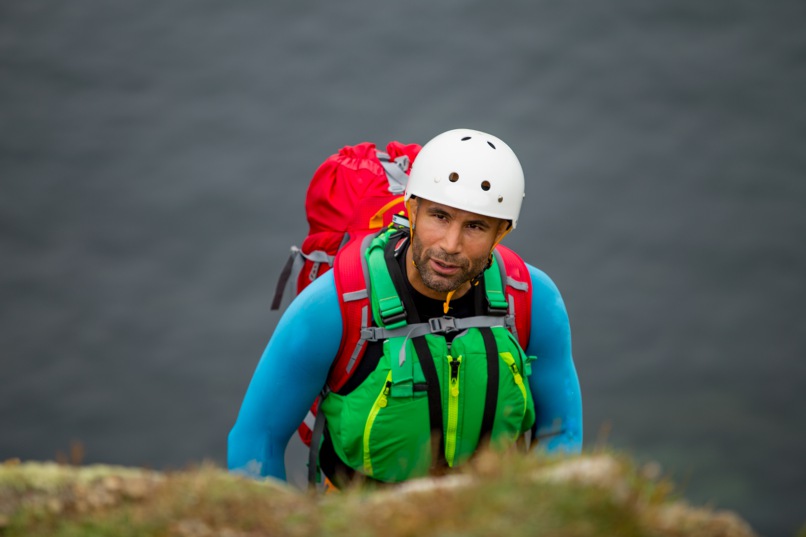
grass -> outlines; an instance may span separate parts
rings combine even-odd
[[[307,536],[393,537],[416,536],[558,536],[579,537],[614,535],[625,537],[662,536],[748,536],[753,534],[737,516],[687,507],[675,497],[671,483],[656,475],[649,475],[623,455],[593,454],[567,459],[542,460],[531,455],[487,453],[480,455],[458,475],[376,490],[361,487],[323,496],[307,494],[270,480],[259,482],[232,475],[212,465],[166,474],[138,469],[102,466],[79,467],[38,463],[7,463],[0,466],[0,537],[173,536],[184,537]]]

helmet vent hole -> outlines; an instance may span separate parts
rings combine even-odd
[[[487,144],[493,149],[496,149],[495,145],[492,142],[488,141],[487,140]]]
[[[454,182],[458,181],[459,177],[458,173],[454,172],[451,172],[449,176],[449,180],[450,182]]]
[[[461,138],[461,141],[466,141],[471,139],[470,135],[465,137]]]
[[[489,191],[491,187],[490,182],[485,180],[485,181],[482,182],[481,185],[482,190],[487,191]]]
[[[503,201],[503,196],[499,196],[498,199],[498,203],[502,203]]]

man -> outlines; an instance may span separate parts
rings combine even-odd
[[[346,384],[325,396],[318,413],[326,419],[322,439],[315,437],[312,446],[319,451],[318,461],[327,477],[340,485],[357,476],[383,482],[397,482],[458,466],[484,445],[505,446],[519,441],[530,429],[539,445],[549,452],[579,452],[582,441],[581,396],[572,356],[568,318],[559,292],[547,275],[497,245],[516,226],[524,194],[524,176],[518,159],[504,141],[485,133],[460,128],[441,134],[425,145],[414,161],[405,195],[411,229],[388,229],[340,253],[362,263],[370,283],[365,297],[374,319],[364,354]],[[342,346],[342,301],[349,300],[338,283],[339,259],[334,269],[313,282],[292,303],[280,321],[258,365],[229,438],[228,465],[234,472],[285,479],[284,448],[325,383],[336,358],[347,352]]]

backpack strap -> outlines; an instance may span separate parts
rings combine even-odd
[[[488,313],[492,315],[506,315],[508,312],[508,303],[504,291],[504,282],[506,282],[506,270],[498,260],[498,256],[494,255],[491,260],[491,264],[485,273],[485,291],[487,302]]]
[[[499,357],[497,344],[494,336],[490,328],[484,328],[479,330],[483,340],[485,349],[487,370],[487,384],[485,394],[485,400],[479,437],[480,444],[487,444],[492,435],[498,401],[499,391]]]
[[[315,489],[316,485],[319,481],[319,458],[322,439],[326,424],[326,418],[324,413],[318,407],[323,399],[328,395],[326,386],[317,398],[315,404],[317,411],[312,423],[309,427],[311,431],[311,435],[308,458],[308,479],[309,489]]]
[[[407,313],[387,267],[386,253],[385,249],[389,237],[385,237],[385,233],[381,233],[372,240],[367,255],[368,266],[370,273],[371,285],[378,300],[372,302],[373,314],[376,321],[379,325],[392,329],[406,326],[407,320]]]
[[[364,337],[364,329],[370,327],[371,317],[369,294],[370,285],[364,252],[368,249],[375,235],[369,234],[362,238],[351,241],[338,253],[334,262],[334,276],[342,317],[342,336],[339,351],[328,376],[328,385],[332,391],[337,391],[346,383],[365,350],[367,341]]]
[[[530,340],[532,305],[532,296],[530,288],[531,278],[526,264],[521,257],[505,246],[498,245],[494,251],[494,259],[500,268],[502,282],[505,282],[503,292],[506,296],[506,302],[508,306],[508,315],[514,317],[514,325],[510,328],[519,343],[522,349],[526,349]],[[488,300],[493,308],[493,302],[488,295]]]

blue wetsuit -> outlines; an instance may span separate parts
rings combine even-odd
[[[287,444],[306,414],[325,382],[331,365],[338,351],[342,332],[342,319],[332,270],[306,288],[292,303],[282,317],[257,367],[245,396],[236,423],[228,436],[228,468],[254,477],[269,476],[285,480],[284,452]],[[582,410],[579,383],[572,357],[570,331],[567,313],[558,290],[547,274],[527,264],[531,276],[532,304],[532,326],[527,354],[537,356],[529,381],[535,402],[538,436],[559,432],[540,441],[540,446],[549,452],[579,452],[582,444]]]

